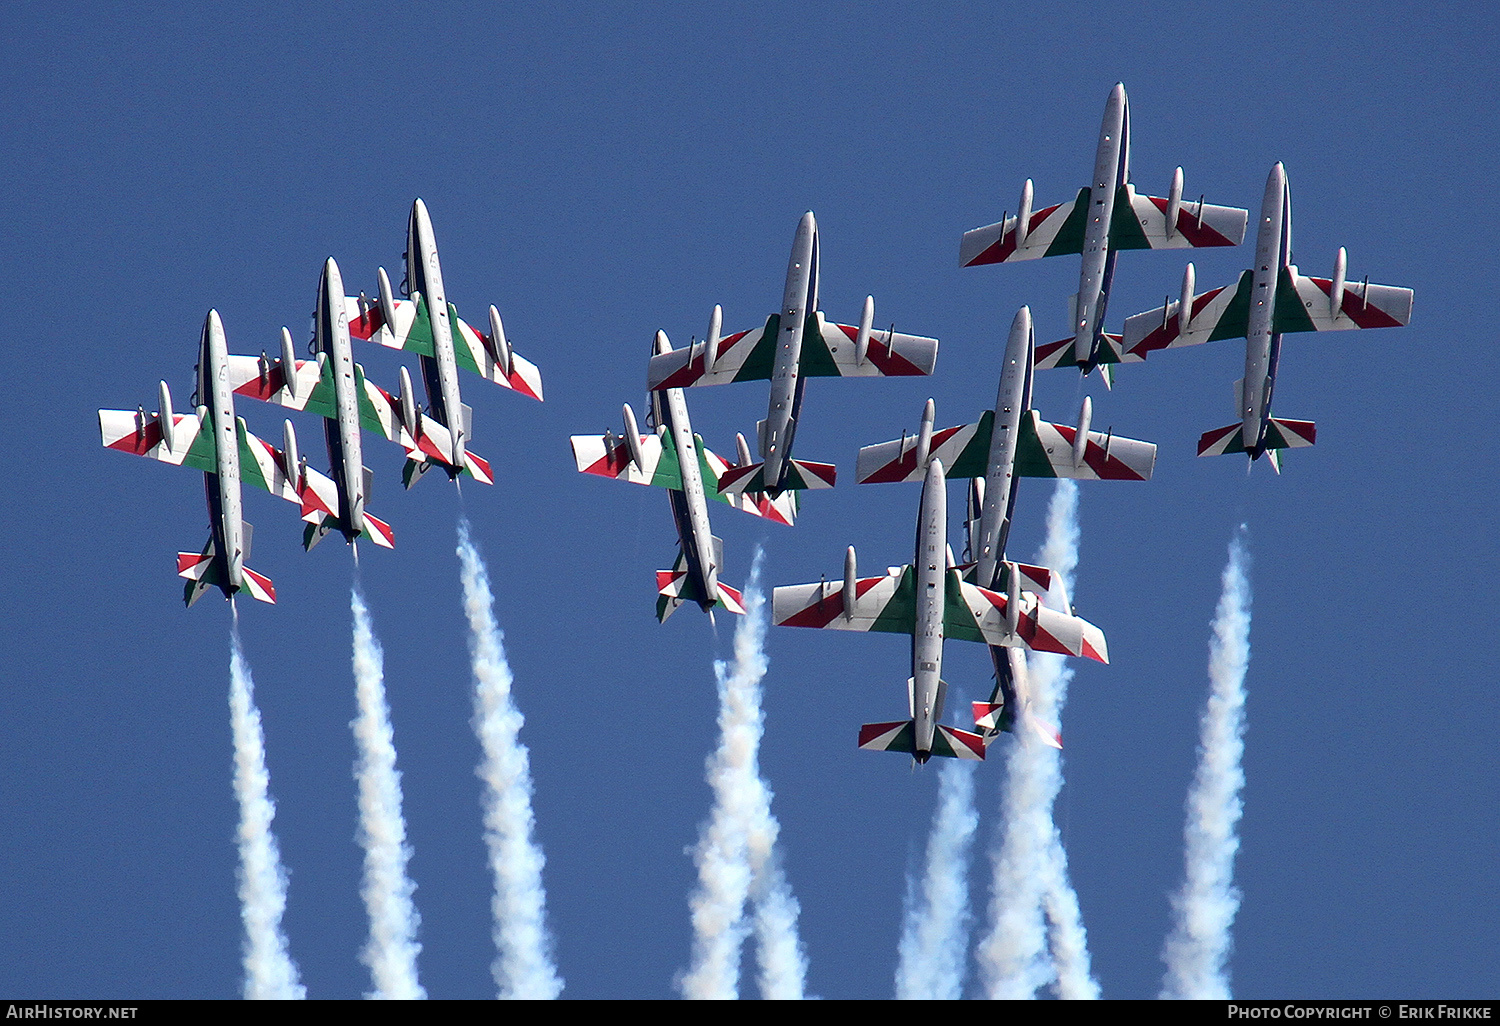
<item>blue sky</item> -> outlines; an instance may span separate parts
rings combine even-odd
[[[909,560],[917,489],[852,485],[855,448],[916,427],[922,401],[935,397],[940,425],[968,422],[992,401],[1006,329],[1020,304],[1032,305],[1041,338],[1062,337],[1076,260],[959,270],[959,233],[999,218],[1033,177],[1039,206],[1068,199],[1088,178],[1105,95],[1121,79],[1131,95],[1134,182],[1160,195],[1181,163],[1191,198],[1255,208],[1272,162],[1288,167],[1299,266],[1325,276],[1344,245],[1351,275],[1416,290],[1409,329],[1288,338],[1277,388],[1278,415],[1319,422],[1318,446],[1289,455],[1284,475],[1192,455],[1199,433],[1230,422],[1244,348],[1226,341],[1125,368],[1111,394],[1064,371],[1038,373],[1036,407],[1062,421],[1091,393],[1096,424],[1161,445],[1151,483],[1083,485],[1077,610],[1108,633],[1112,666],[1080,666],[1064,717],[1066,786],[1056,807],[1104,995],[1154,996],[1182,857],[1182,802],[1193,768],[1211,617],[1231,531],[1249,523],[1254,607],[1233,986],[1237,996],[1493,997],[1500,955],[1496,652],[1494,293],[1495,14],[1415,12],[1400,5],[944,5],[768,3],[750,6],[585,5],[570,12],[482,5],[427,14],[407,5],[281,6],[230,19],[212,4],[133,10],[29,6],[5,12],[0,114],[11,296],[0,319],[11,346],[0,423],[15,447],[0,519],[0,991],[37,996],[230,997],[241,986],[227,708],[228,606],[212,597],[184,612],[172,557],[206,536],[199,476],[101,450],[94,410],[151,405],[159,377],[186,399],[203,314],[219,309],[232,352],[273,349],[283,323],[303,339],[322,260],[335,255],[351,288],[399,266],[411,198],[429,203],[451,300],[476,318],[496,303],[515,346],[544,373],[542,406],[466,378],[478,450],[496,465],[496,486],[399,485],[400,450],[370,441],[374,512],[394,525],[398,549],[365,553],[362,573],[385,662],[422,923],[421,981],[436,998],[492,995],[488,896],[454,525],[465,510],[488,559],[530,745],[550,916],[567,997],[668,997],[689,956],[690,846],[709,804],[702,763],[715,742],[712,659],[729,645],[692,609],[657,626],[650,582],[675,552],[665,497],[574,473],[566,436],[615,426],[622,401],[642,407],[645,359],[657,328],[685,343],[723,303],[726,332],[758,324],[776,307],[796,219],[812,208],[821,228],[823,310],[848,322],[873,292],[878,322],[943,340],[931,380],[812,381],[798,438],[799,456],[839,463],[846,484],[808,497],[795,530],[713,510],[734,585],[763,541],[771,585],[837,575],[848,543],[871,568]],[[809,960],[809,992],[835,998],[890,995],[904,885],[926,838],[936,776],[854,748],[858,724],[900,716],[906,640],[771,630],[763,755]],[[253,493],[254,566],[277,582],[279,605],[243,610],[291,894],[284,926],[311,996],[354,998],[368,989],[355,828],[347,553],[333,540],[304,555],[289,507]],[[695,426],[720,453],[764,415],[765,389],[744,384],[689,395]],[[1121,259],[1108,326],[1180,287],[1181,255],[1131,252]],[[951,644],[944,676],[968,698],[988,690],[984,650]],[[1021,556],[1039,544],[1048,486],[1024,484],[1011,546]],[[1248,247],[1197,255],[1199,288],[1225,283],[1250,261]],[[980,768],[981,852],[996,828],[1001,759]],[[369,375],[393,389],[398,359],[364,346]],[[243,403],[253,431],[276,438],[282,413]],[[306,451],[322,459],[315,422],[296,421]],[[987,864],[975,858],[976,908],[987,898]]]

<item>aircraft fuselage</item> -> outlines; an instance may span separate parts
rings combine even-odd
[[[696,442],[682,389],[668,389],[650,393],[655,424],[664,426],[663,445],[673,446],[680,468],[683,490],[670,489],[668,493],[674,519],[690,579],[696,587],[700,605],[707,612],[718,602],[717,559],[709,520],[703,475]],[[659,333],[656,352],[670,350],[664,336]]]
[[[215,443],[217,473],[205,475],[205,486],[210,514],[210,526],[217,558],[222,560],[224,591],[227,598],[242,587],[245,549],[241,501],[239,451],[226,341],[219,315],[212,309],[207,316],[201,336],[198,369],[198,399],[207,411]]]
[[[979,539],[971,539],[971,555],[976,561],[976,581],[984,588],[994,587],[1004,552],[1015,496],[1014,460],[1021,419],[1030,406],[1033,369],[1034,333],[1029,307],[1022,307],[1013,320],[998,388],[986,474]]]
[[[420,198],[415,202],[410,216],[406,259],[408,289],[414,296],[418,293],[424,298],[431,326],[434,356],[420,358],[430,411],[433,417],[449,429],[452,440],[450,467],[457,468],[465,467],[466,434],[453,339],[453,334],[434,234],[425,204]]]
[[[1244,447],[1253,460],[1263,454],[1266,430],[1270,417],[1270,406],[1281,346],[1281,334],[1274,331],[1276,294],[1281,271],[1291,264],[1291,215],[1289,189],[1283,165],[1277,162],[1268,177],[1260,214],[1251,299],[1247,317],[1245,373],[1241,393],[1242,436]]]
[[[941,460],[934,458],[930,462],[924,484],[919,514],[913,565],[917,576],[915,626],[912,637],[912,675],[911,711],[914,723],[914,757],[924,763],[931,754],[936,724],[942,713],[941,674],[944,635],[945,603],[948,570],[946,529],[947,519],[946,484]]]
[[[1117,253],[1109,247],[1109,235],[1118,189],[1129,177],[1129,123],[1128,102],[1123,86],[1118,83],[1110,93],[1101,127],[1094,172],[1090,187],[1084,234],[1077,306],[1073,327],[1075,360],[1086,368],[1091,368],[1098,357],[1108,297],[1113,278]]]
[[[806,212],[799,223],[789,263],[774,355],[769,405],[761,446],[764,479],[773,494],[779,493],[790,454],[804,389],[799,370],[804,331],[810,313],[818,308],[818,250],[817,225],[812,212]]]
[[[323,354],[332,373],[337,417],[324,423],[330,466],[338,488],[342,514],[341,530],[350,541],[359,534],[364,521],[365,494],[357,382],[344,300],[344,287],[336,262],[330,257],[326,262],[320,282],[314,319],[315,349]]]

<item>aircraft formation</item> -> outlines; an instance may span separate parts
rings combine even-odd
[[[1313,445],[1314,423],[1273,417],[1271,403],[1284,333],[1401,326],[1411,319],[1412,290],[1348,279],[1346,252],[1339,249],[1331,278],[1305,277],[1292,262],[1289,185],[1281,163],[1271,168],[1259,216],[1254,263],[1235,283],[1199,294],[1188,262],[1177,301],[1126,318],[1121,332],[1106,331],[1108,301],[1121,250],[1239,246],[1247,231],[1249,210],[1185,200],[1180,166],[1163,198],[1138,194],[1130,181],[1130,116],[1124,86],[1116,84],[1107,99],[1092,176],[1071,201],[1034,210],[1032,181],[1024,182],[1017,212],[961,235],[961,267],[1079,255],[1079,289],[1069,302],[1070,336],[1038,346],[1030,307],[1014,313],[994,404],[971,423],[937,430],[934,402],[927,400],[916,432],[858,450],[856,484],[921,482],[912,562],[861,579],[853,546],[846,551],[841,578],[774,588],[771,614],[776,625],[909,634],[908,718],[861,726],[860,748],[908,753],[919,764],[935,755],[980,760],[1000,732],[1016,732],[1060,748],[1057,730],[1032,713],[1024,653],[1029,650],[1109,661],[1104,633],[1073,612],[1058,571],[1006,558],[1019,477],[1146,481],[1155,467],[1155,444],[1093,430],[1093,402],[1085,397],[1074,423],[1051,423],[1031,404],[1034,370],[1070,366],[1113,386],[1117,365],[1139,362],[1160,350],[1243,337],[1246,375],[1235,385],[1237,423],[1202,434],[1198,455],[1242,453],[1280,469],[1280,449]],[[541,373],[511,348],[494,305],[486,334],[463,322],[446,297],[430,219],[420,198],[410,214],[401,299],[380,268],[375,299],[348,295],[331,257],[320,279],[309,360],[297,359],[290,333],[283,328],[279,358],[228,355],[219,316],[210,310],[201,337],[193,412],[176,415],[164,381],[157,413],[100,410],[103,445],[204,471],[212,534],[203,552],[178,554],[189,606],[210,586],[274,602],[272,582],[246,567],[252,531],[241,515],[240,482],[247,481],[300,506],[308,549],[331,530],[390,548],[395,534],[365,509],[371,482],[361,451],[362,431],[374,432],[404,448],[407,488],[433,467],[492,483],[489,463],[469,449],[474,419],[459,394],[459,368],[540,401]],[[797,224],[780,306],[761,326],[723,336],[721,307],[714,307],[705,339],[677,349],[657,330],[648,361],[645,431],[626,402],[619,430],[570,438],[578,471],[667,489],[679,549],[671,568],[656,571],[656,614],[662,622],[684,603],[744,614],[742,593],[723,581],[724,545],[711,531],[709,499],[790,528],[801,513],[799,494],[836,485],[836,466],[793,457],[810,377],[926,376],[935,373],[939,340],[875,327],[874,297],[866,296],[857,325],[829,322],[820,307],[818,225],[810,211]],[[733,463],[708,450],[688,418],[687,388],[747,381],[769,381],[768,411],[755,430],[756,450],[738,433]],[[330,474],[310,468],[287,421],[281,450],[253,436],[233,413],[236,394],[324,416]],[[985,644],[995,670],[994,692],[972,706],[973,730],[944,724],[943,642],[949,638]],[[420,406],[404,367],[394,396],[367,380],[351,352],[354,337],[418,355],[427,402]],[[962,562],[949,542],[947,481],[967,479]]]
[[[360,537],[386,548],[394,547],[393,528],[365,510],[373,476],[363,462],[362,439],[365,430],[401,445],[407,455],[402,479],[408,488],[434,466],[455,480],[462,474],[493,484],[489,462],[467,449],[473,414],[460,398],[458,368],[471,370],[502,387],[542,400],[539,370],[509,347],[497,309],[490,305],[488,336],[466,324],[446,298],[435,239],[426,205],[417,198],[409,217],[403,298],[395,299],[384,268],[377,270],[378,299],[346,295],[338,264],[330,257],[324,265],[317,292],[308,360],[298,359],[290,330],[282,328],[279,357],[229,355],[220,316],[212,309],[206,317],[199,348],[194,413],[175,414],[167,382],[160,382],[158,412],[99,410],[103,446],[204,472],[211,536],[201,553],[178,553],[178,575],[187,579],[184,600],[190,607],[210,585],[229,598],[242,590],[260,601],[275,603],[273,582],[247,568],[253,529],[242,517],[241,483],[252,484],[300,506],[306,550],[335,529],[353,546]],[[299,449],[291,420],[285,422],[281,450],[251,434],[233,409],[236,395],[322,415],[330,469],[328,476],[309,466]],[[369,381],[353,356],[352,337],[418,354],[428,403],[419,407],[407,370],[401,367],[395,396]]]

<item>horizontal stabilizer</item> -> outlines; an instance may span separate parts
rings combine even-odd
[[[915,756],[915,726],[912,720],[866,724],[860,727],[858,747],[865,750],[902,752]],[[930,755],[982,761],[985,757],[985,744],[981,735],[937,724]]]
[[[663,623],[686,601],[702,605],[702,593],[698,584],[689,573],[686,558],[680,551],[672,570],[656,570],[658,596],[657,605],[657,619]],[[741,591],[719,582],[717,600],[711,608],[723,608],[737,615],[746,615]]]
[[[1072,337],[1036,346],[1034,366],[1038,369],[1047,369],[1062,366],[1081,367],[1075,356],[1075,341]],[[1139,362],[1145,359],[1144,354],[1136,354],[1126,350],[1121,334],[1103,333],[1099,349],[1093,360],[1096,365],[1107,365],[1125,362]],[[1112,377],[1106,380],[1107,385],[1112,381]]]
[[[1015,733],[1016,716],[1002,703],[974,701],[972,705],[976,727],[985,732],[986,740],[991,740],[999,731]],[[1060,750],[1062,746],[1060,734],[1055,727],[1043,721],[1028,711],[1021,716],[1030,732],[1047,745]]]
[[[1300,421],[1272,418],[1267,425],[1264,448],[1270,450],[1305,447],[1315,444],[1316,427],[1313,421]],[[1199,439],[1198,456],[1204,456],[1246,452],[1241,424],[1236,424],[1204,433]]]
[[[364,516],[364,535],[379,547],[394,548],[394,533],[390,525],[366,512]]]
[[[834,488],[837,473],[835,465],[808,461],[790,460],[786,466],[778,491]],[[764,479],[762,462],[728,468],[719,479],[719,489],[720,493],[765,492],[773,487]]]
[[[214,544],[211,539],[201,553],[181,552],[177,553],[178,575],[189,581],[184,590],[184,601],[187,606],[192,606],[208,587],[218,587],[229,592],[221,560],[217,558]],[[231,590],[245,590],[254,598],[263,602],[274,604],[276,600],[274,587],[270,579],[242,565],[243,580],[240,588]]]

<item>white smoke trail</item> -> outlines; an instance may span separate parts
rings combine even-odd
[[[254,702],[252,674],[241,650],[236,610],[231,635],[231,684],[229,697],[234,753],[234,788],[241,815],[237,832],[240,862],[238,880],[244,927],[243,958],[245,972],[244,997],[248,999],[304,999],[306,995],[280,925],[286,904],[287,878],[280,861],[278,844],[272,829],[275,807],[268,793],[269,777],[265,761],[264,740],[260,715]]]
[[[1185,876],[1181,890],[1172,898],[1176,922],[1162,953],[1167,966],[1161,994],[1163,998],[1226,1000],[1230,997],[1227,962],[1231,944],[1230,932],[1241,898],[1232,882],[1233,863],[1239,844],[1236,829],[1242,810],[1240,791],[1243,786],[1244,680],[1248,665],[1251,593],[1248,577],[1247,527],[1242,524],[1229,546],[1229,559],[1222,578],[1222,594],[1215,614],[1209,664],[1210,692],[1200,723],[1199,763],[1186,801]]]
[[[1092,977],[1090,956],[1087,949],[1087,938],[1076,893],[1068,882],[1067,860],[1060,833],[1055,826],[1048,852],[1047,888],[1044,897],[1044,908],[1050,927],[1050,948],[1057,975],[1057,994],[1063,1000],[1097,1000],[1100,996],[1099,983]]]
[[[415,886],[405,871],[412,849],[407,845],[399,774],[383,680],[383,652],[373,632],[367,607],[357,586],[350,591],[353,620],[353,667],[356,683],[358,715],[351,725],[357,744],[355,775],[359,792],[359,842],[366,851],[362,894],[370,920],[370,936],[360,958],[371,969],[374,991],[369,996],[379,999],[421,999],[427,996],[417,979],[416,957],[422,946],[414,940],[420,920],[412,901]]]
[[[491,970],[502,999],[556,999],[564,988],[552,958],[552,941],[546,926],[545,893],[541,877],[546,858],[535,840],[528,750],[518,739],[524,719],[512,700],[513,677],[504,652],[503,635],[493,616],[493,599],[486,567],[471,539],[469,522],[461,518],[458,525],[458,547],[465,612],[470,626],[470,652],[475,685],[473,725],[484,753],[476,773],[486,785],[483,799],[485,838],[496,886],[492,902],[494,940],[498,953]]]
[[[732,999],[738,996],[740,950],[749,930],[745,917],[746,901],[753,901],[761,996],[774,999],[802,999],[805,988],[806,960],[796,928],[800,908],[785,877],[776,845],[780,827],[770,810],[771,792],[758,770],[758,749],[764,726],[760,686],[768,665],[764,650],[767,616],[759,579],[763,553],[757,549],[744,593],[746,613],[734,632],[734,664],[714,663],[720,700],[720,746],[707,761],[707,778],[716,798],[708,820],[703,824],[695,854],[700,882],[690,901],[694,931],[692,966],[678,981],[682,994],[688,999]]]
[[[919,888],[916,880],[909,877],[896,978],[896,997],[901,1000],[957,1000],[961,998],[970,926],[968,872],[973,839],[979,820],[974,804],[973,762],[945,761],[939,768],[939,795],[926,850],[926,870]]]
[[[1007,771],[1002,800],[1002,829],[991,858],[993,868],[989,934],[979,943],[977,958],[986,992],[993,999],[1030,999],[1045,985],[1056,983],[1060,997],[1098,997],[1098,985],[1092,978],[1076,896],[1067,877],[1066,859],[1051,812],[1062,783],[1060,754],[1054,749],[1022,737],[1008,746]],[[1057,571],[1062,591],[1051,599],[1056,606],[1072,595],[1079,543],[1076,483],[1065,478],[1058,482],[1048,508],[1047,535],[1037,561]],[[1032,652],[1027,660],[1034,714],[1045,721],[1058,724],[1073,671],[1061,655]],[[1047,921],[1052,925],[1049,955]]]

